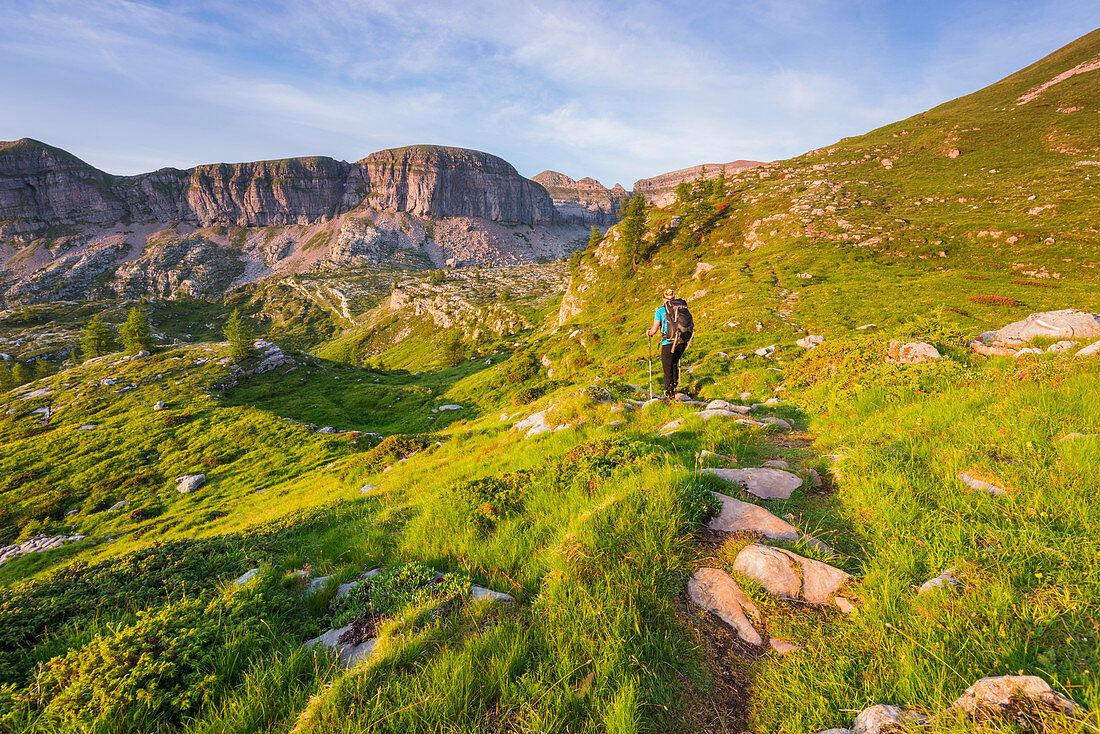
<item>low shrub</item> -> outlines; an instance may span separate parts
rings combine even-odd
[[[533,480],[531,471],[518,471],[495,477],[487,477],[457,484],[453,488],[453,493],[460,504],[466,508],[472,522],[484,531],[491,530],[503,518],[516,514],[521,511],[526,494]]]
[[[383,571],[375,576],[365,579],[354,586],[336,602],[333,625],[338,627],[356,623],[358,637],[364,639],[373,635],[373,628],[384,619],[397,613],[410,604],[423,604],[433,599],[445,603],[466,594],[469,589],[469,580],[465,575],[453,572],[440,574],[418,562],[410,562]]]
[[[394,461],[424,449],[430,444],[427,437],[420,435],[395,434],[385,438],[376,446],[364,452],[365,464],[373,471],[378,471]]]
[[[728,492],[728,487],[721,486],[725,484],[712,474],[692,474],[682,481],[680,486],[681,500],[687,509],[687,515],[690,521],[696,523],[703,523],[716,516],[721,512],[721,502],[712,492],[724,489]]]
[[[1054,283],[1041,281],[1021,279],[1013,279],[1011,283],[1018,285],[1048,289],[1058,289],[1060,286]]]
[[[513,395],[512,402],[515,405],[526,405],[540,398],[546,391],[545,383],[521,388]]]
[[[1018,306],[1022,303],[1012,298],[990,295],[976,295],[969,298],[971,302],[993,305],[1008,306]]]

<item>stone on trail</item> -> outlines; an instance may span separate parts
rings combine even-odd
[[[938,588],[954,590],[961,588],[962,584],[958,579],[954,568],[949,568],[934,578],[928,580],[919,587],[918,594],[923,594]]]
[[[743,411],[739,410],[725,409],[704,409],[693,414],[704,421],[708,421],[714,418],[734,418],[732,419],[742,418],[743,414],[748,412],[747,409]]]
[[[895,706],[882,704],[878,704],[865,709],[858,714],[851,730],[852,734],[885,734],[891,731],[925,723],[928,719],[920,713]]]
[[[769,425],[774,425],[788,432],[792,431],[793,429],[792,425],[786,420],[773,416],[769,416],[761,419],[764,424]]]
[[[759,582],[769,594],[781,598],[827,606],[836,603],[837,592],[853,578],[846,572],[819,561],[803,557],[786,550],[752,543],[743,549],[735,559],[733,569]]]
[[[992,483],[986,482],[970,475],[968,472],[958,474],[958,478],[968,487],[975,490],[979,490],[995,496],[1008,494],[1005,489]]]
[[[1066,714],[1074,714],[1080,711],[1080,706],[1064,695],[1056,691],[1043,679],[1035,676],[1020,676],[1006,675],[980,679],[966,690],[952,705],[952,710],[966,713],[972,716],[985,716],[1009,713],[1019,709],[1020,702],[1025,700],[1041,710]]]
[[[831,555],[832,549],[827,544],[811,536],[802,534],[797,528],[758,505],[738,500],[716,492],[711,493],[723,504],[720,513],[708,522],[708,527],[716,531],[736,533],[741,532],[755,533],[771,539],[788,541],[794,543],[800,541]]]
[[[709,568],[700,568],[688,582],[688,594],[692,601],[699,606],[713,613],[736,631],[740,639],[752,645],[759,647],[763,645],[763,638],[750,621],[749,614],[759,625],[760,614],[757,608],[729,575],[719,569]]]
[[[894,340],[888,343],[888,353],[887,362],[894,364],[916,364],[931,360],[941,359],[941,355],[933,345],[921,342],[912,342],[904,343],[900,341]]]
[[[823,485],[823,481],[821,476],[816,470],[811,468],[806,470],[810,478],[811,484],[814,488],[821,488]]]
[[[770,647],[781,656],[784,656],[790,653],[802,650],[803,648],[788,641],[777,638],[770,638],[769,643]]]
[[[185,475],[177,478],[178,485],[176,489],[180,493],[188,493],[203,486],[206,482],[205,474],[197,474],[193,475]]]
[[[712,474],[727,482],[739,485],[751,494],[763,499],[789,499],[794,490],[801,486],[803,482],[798,476],[783,470],[770,468],[732,469],[706,468],[703,472]]]
[[[788,470],[791,468],[788,462],[781,460],[770,460],[763,462],[763,466],[766,467]]]

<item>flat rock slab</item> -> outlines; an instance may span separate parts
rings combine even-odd
[[[1018,707],[1018,702],[1022,699],[1032,702],[1039,708],[1049,711],[1070,714],[1077,713],[1081,707],[1069,698],[1053,690],[1044,679],[1034,676],[1017,676],[1008,675],[981,679],[967,689],[952,705],[952,709],[974,715],[1005,714]]]
[[[688,594],[692,601],[699,606],[713,613],[735,630],[741,640],[757,647],[763,646],[763,638],[750,621],[749,616],[759,624],[760,620],[760,612],[730,576],[721,570],[712,568],[700,568],[688,582]]]
[[[780,469],[767,468],[734,469],[716,468],[709,468],[701,470],[730,483],[739,485],[751,494],[763,499],[789,499],[794,490],[800,487],[804,481],[796,475]]]
[[[976,478],[965,472],[958,474],[959,480],[968,487],[972,489],[982,491],[995,496],[1007,494],[1007,491],[1002,487]]]
[[[715,418],[740,418],[749,411],[746,405],[744,410],[735,410],[727,408],[704,409],[695,413],[695,415],[705,422]]]
[[[743,549],[734,560],[733,570],[758,581],[768,593],[781,598],[827,606],[835,604],[842,606],[837,600],[842,598],[850,606],[850,601],[836,593],[853,578],[848,573],[822,562],[803,557],[786,550],[752,543]]]
[[[801,533],[793,526],[762,507],[718,493],[712,493],[722,504],[721,512],[708,523],[708,527],[714,530],[726,532],[755,532],[772,539],[796,542],[801,538]]]

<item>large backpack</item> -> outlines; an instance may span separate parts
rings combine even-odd
[[[679,343],[689,344],[694,334],[694,325],[692,316],[685,300],[681,298],[675,298],[664,301],[665,312],[665,331],[663,338],[671,342],[674,349]]]

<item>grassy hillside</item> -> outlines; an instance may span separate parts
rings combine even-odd
[[[0,395],[0,544],[64,535],[63,546],[19,556],[0,565],[0,728],[14,731],[361,732],[521,731],[556,732],[722,731],[811,732],[850,726],[858,711],[880,702],[931,715],[930,732],[1092,731],[1100,727],[1100,566],[1093,545],[1100,532],[1100,358],[1069,353],[987,358],[968,348],[970,338],[1036,311],[1073,307],[1100,312],[1100,246],[1089,214],[1098,210],[1087,147],[1097,140],[1100,70],[1073,75],[1017,105],[1019,97],[1100,54],[1098,32],[994,86],[899,123],[771,167],[683,187],[677,204],[647,210],[636,239],[626,221],[570,261],[568,288],[559,287],[561,266],[399,281],[391,296],[381,281],[281,283],[256,291],[252,305],[296,364],[249,376],[259,359],[235,365],[216,336],[225,305],[171,304],[190,333],[211,342],[166,346],[139,360],[116,355],[71,367]],[[694,397],[726,399],[741,412],[705,420],[690,403],[647,404],[647,327],[666,283],[689,298],[699,331],[684,361],[683,387]],[[852,574],[844,589],[855,610],[780,599],[734,566],[752,543],[785,549]],[[1009,673],[1038,676],[1083,707],[1071,718],[1018,707],[1024,722],[967,720],[947,709],[976,679]],[[759,611],[758,633],[802,648],[786,655],[748,643],[688,598],[688,581],[702,567],[728,572]],[[766,509],[796,529],[795,541],[708,527],[720,507],[712,490]],[[788,499],[763,501],[701,469],[758,468],[779,460],[801,482]],[[374,638],[373,653],[345,671],[330,648],[303,643],[352,619],[355,644]],[[10,339],[82,316],[62,304],[7,324]],[[933,343],[943,358],[909,366],[887,361],[890,339]],[[950,568],[958,585],[918,594],[918,587]],[[471,584],[511,595],[512,602],[471,599]],[[180,494],[176,477],[204,472],[207,484]],[[1003,490],[989,495],[960,482],[963,471]],[[378,567],[385,570],[344,598],[338,589]],[[794,343],[808,333],[826,338],[810,352]]]

